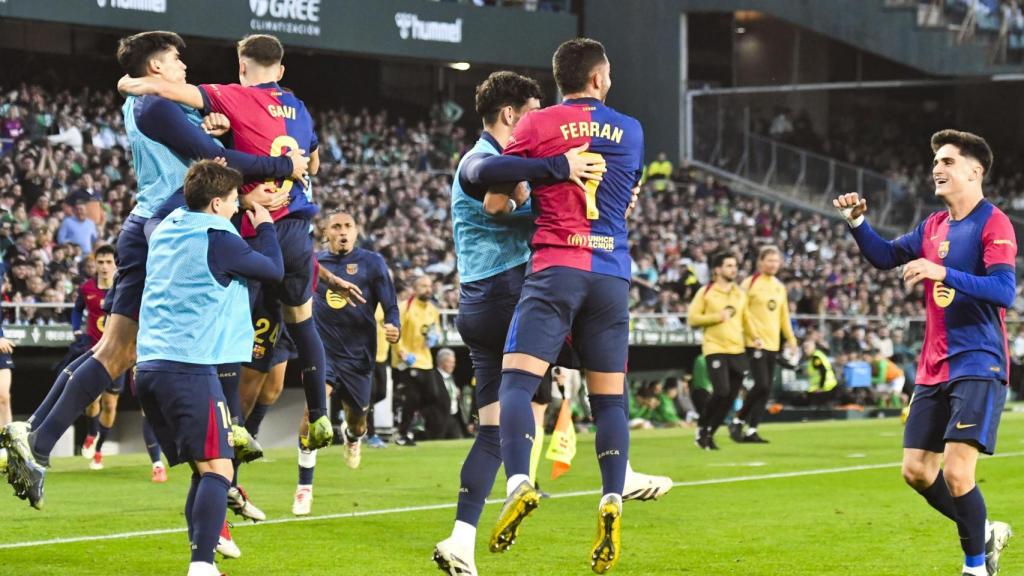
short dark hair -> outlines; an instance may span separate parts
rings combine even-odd
[[[187,207],[194,211],[200,211],[206,208],[214,198],[227,198],[232,191],[240,187],[243,182],[243,177],[238,171],[221,165],[211,160],[203,160],[193,164],[186,173],[184,180],[184,194]]]
[[[937,152],[944,145],[951,144],[957,147],[961,155],[972,158],[979,162],[983,168],[983,177],[987,177],[992,167],[994,160],[993,152],[984,138],[973,133],[951,129],[945,129],[933,134],[930,141],[933,153]]]
[[[604,46],[598,41],[587,38],[576,38],[562,43],[555,52],[552,61],[554,78],[558,87],[562,94],[570,94],[582,91],[585,87],[594,68],[607,60]]]
[[[512,106],[517,109],[521,108],[532,98],[541,99],[543,95],[539,83],[533,79],[510,71],[499,71],[491,74],[476,88],[475,97],[475,108],[477,113],[486,124],[491,124],[497,120],[498,113],[506,106]]]
[[[272,66],[281,63],[284,55],[284,49],[282,44],[278,38],[271,35],[261,34],[247,35],[239,41],[237,45],[238,56],[251,59],[261,66]]]
[[[101,256],[108,255],[112,257],[112,258],[116,258],[116,252],[114,246],[110,244],[103,244],[94,250],[93,253],[94,258],[98,258]]]
[[[122,38],[119,43],[116,55],[118,63],[125,72],[133,77],[141,77],[146,75],[149,61],[157,54],[171,48],[176,48],[179,52],[185,48],[185,42],[177,33],[166,31],[149,31]]]
[[[714,254],[711,259],[711,268],[714,269],[722,266],[727,259],[737,259],[737,257],[731,252],[723,250]]]

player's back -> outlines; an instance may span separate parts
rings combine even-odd
[[[304,150],[308,155],[318,144],[313,127],[313,121],[303,102],[292,93],[283,89],[274,82],[250,86],[242,86],[238,84],[205,84],[201,86],[208,110],[226,115],[230,120],[234,148],[242,152],[259,155],[282,156],[293,150]],[[278,182],[278,189],[289,193],[289,205],[271,214],[275,221],[286,215],[300,215],[311,217],[317,212],[317,208],[306,195],[303,182],[286,179]],[[250,183],[242,192],[250,190],[256,183]]]
[[[586,143],[589,152],[604,158],[608,168],[601,182],[588,182],[586,193],[571,182],[536,185],[532,193],[536,229],[531,242],[534,251],[530,270],[536,272],[552,266],[565,266],[628,279],[631,275],[625,215],[632,196],[632,190],[641,177],[643,162],[643,134],[641,125],[636,119],[616,111],[593,97],[570,100],[526,115],[519,123],[505,153],[527,157],[546,157],[560,154]]]

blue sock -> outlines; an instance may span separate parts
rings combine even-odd
[[[456,519],[477,527],[486,500],[492,489],[498,469],[501,464],[501,440],[499,426],[481,425],[473,444],[461,470]]]
[[[241,368],[240,363],[233,363],[229,364],[222,364],[217,367],[218,375],[225,396],[227,407],[231,417],[232,424],[241,425],[244,423],[244,415],[242,414],[239,391],[240,375]]]
[[[270,405],[268,405],[257,402],[253,407],[251,412],[245,422],[245,427],[253,437],[257,436],[263,420],[266,415]]]
[[[193,529],[193,541],[191,561],[213,563],[217,544],[226,516],[227,492],[231,485],[225,477],[213,473],[202,474],[196,493],[192,509]]]
[[[986,529],[987,510],[984,499],[977,484],[972,490],[960,497],[953,498],[957,516],[957,525],[963,551],[965,555],[965,566],[974,567],[983,565],[985,561]]]
[[[529,475],[531,453],[536,431],[531,404],[531,400],[537,389],[542,377],[520,370],[503,370],[499,395],[500,407],[500,444],[502,460],[505,468],[506,476],[510,478],[517,474]]]
[[[112,386],[112,377],[99,361],[90,357],[83,362],[74,372],[73,377],[69,377],[64,390],[50,412],[42,422],[33,422],[33,428],[31,445],[34,453],[46,460],[61,435],[70,427],[85,408],[99,397],[102,392]]]
[[[241,463],[241,461],[237,459],[232,459],[233,472],[231,484],[231,487],[237,487],[238,485],[239,468]]]
[[[99,422],[99,416],[87,417],[88,431],[88,436],[98,436],[100,427]]]
[[[185,515],[187,523],[189,540],[190,544],[194,542],[194,529],[192,516],[197,492],[201,478],[198,473],[193,472],[191,479],[191,485],[187,497],[185,507]]]
[[[313,422],[327,414],[327,403],[325,381],[325,353],[322,341],[317,330],[313,318],[294,324],[287,324],[287,330],[294,342],[299,356],[298,361],[302,368],[302,377],[309,414],[309,421]]]
[[[944,479],[943,471],[940,469],[936,478],[932,485],[925,489],[919,492],[931,506],[944,515],[955,522],[957,521],[957,513],[953,498]]]
[[[623,394],[605,395],[591,394],[589,400],[597,431],[595,439],[595,446],[602,478],[603,494],[622,494],[628,458],[629,444],[629,434],[628,421],[622,408]]]
[[[93,351],[89,350],[74,360],[59,373],[43,402],[39,405],[28,421],[33,424],[40,424],[48,415],[57,401],[63,393],[69,378],[79,366],[93,356]]]
[[[102,448],[110,431],[112,429],[101,424],[99,424],[99,430],[96,441],[95,446],[97,453],[102,453]]]
[[[152,463],[161,462],[161,451],[158,440],[148,420],[143,416],[142,423],[143,435],[147,452]]]

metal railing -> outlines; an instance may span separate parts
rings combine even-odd
[[[857,192],[879,208],[877,223],[884,227],[905,228],[913,224],[916,214],[905,187],[877,172],[803,149],[753,132],[750,106],[725,96],[704,96],[693,99],[693,160],[719,168],[742,178],[819,208],[831,209],[831,199],[840,193]]]

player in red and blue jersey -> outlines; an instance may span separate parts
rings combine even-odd
[[[853,235],[866,259],[877,268],[888,269],[903,265],[902,274],[909,290],[922,283],[926,302],[926,333],[904,435],[903,477],[928,503],[957,524],[965,559],[962,575],[979,576],[997,574],[999,556],[1012,532],[1006,523],[988,521],[985,502],[974,478],[979,453],[992,454],[995,450],[997,431],[1006,398],[1009,365],[1005,312],[1014,302],[1016,290],[1015,263],[1018,248],[1014,230],[1006,214],[983,197],[982,184],[992,167],[993,153],[984,139],[968,132],[944,130],[932,135],[934,193],[948,209],[931,214],[911,232],[891,241],[883,240],[865,221],[866,201],[854,193],[841,196],[833,202],[850,224]]]
[[[283,76],[283,47],[276,37],[268,35],[250,35],[238,42],[239,74],[241,84],[206,84],[198,86],[172,83],[151,79],[119,83],[119,90],[133,94],[154,94],[206,111],[224,114],[230,121],[234,148],[244,152],[283,155],[297,149],[310,153],[309,173],[316,174],[319,165],[318,146],[312,119],[301,100],[278,84]],[[317,211],[303,183],[289,180],[277,181],[278,190],[288,192],[288,205],[272,212],[286,266],[284,281],[276,284],[264,284],[251,290],[252,299],[261,298],[265,308],[271,311],[268,333],[275,334],[282,317],[298,351],[311,421],[308,433],[302,440],[305,447],[320,448],[330,444],[333,434],[326,411],[325,366],[324,347],[312,319],[313,245],[310,233],[310,221]],[[270,366],[255,361],[243,377],[244,384],[260,382]],[[252,236],[251,228],[243,219],[241,225],[243,238]],[[243,195],[257,185],[249,182],[242,190]],[[257,325],[258,336],[263,333]]]
[[[601,43],[581,37],[561,44],[553,58],[554,77],[564,98],[561,104],[527,114],[518,122],[504,154],[527,157],[545,157],[563,154],[572,148],[588,144],[588,153],[603,157],[607,170],[600,181],[588,181],[585,190],[571,182],[536,183],[531,194],[536,228],[531,240],[532,254],[522,292],[507,335],[499,397],[502,458],[508,478],[505,503],[490,540],[491,551],[504,551],[514,542],[519,524],[539,503],[539,494],[529,480],[529,466],[534,430],[530,401],[549,365],[555,361],[567,336],[571,337],[586,371],[590,402],[597,428],[596,447],[604,490],[599,509],[599,534],[591,553],[592,570],[601,574],[612,568],[620,557],[619,538],[623,487],[628,457],[629,433],[624,404],[624,380],[628,348],[628,295],[631,272],[625,219],[643,166],[643,131],[638,121],[603,104],[611,85],[610,66]]]

